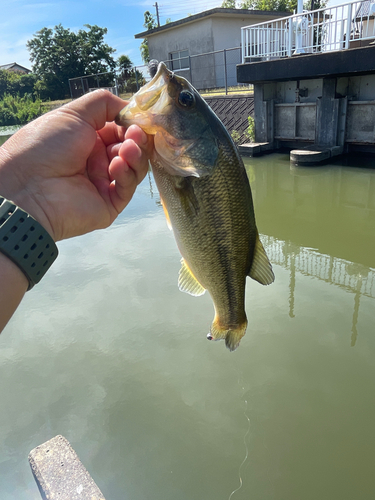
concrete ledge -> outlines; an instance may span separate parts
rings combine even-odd
[[[59,435],[32,450],[29,455],[29,462],[35,479],[43,500],[50,500],[54,499],[65,500],[105,500],[103,495],[80,460],[68,441],[63,436]]]
[[[352,76],[375,73],[374,56],[375,58],[375,46],[373,46],[336,51],[311,54],[303,54],[293,57],[282,58],[275,60],[241,64],[237,66],[237,78],[238,82],[247,83],[253,83],[281,81],[303,80],[312,78]]]
[[[272,144],[268,142],[264,142],[266,143],[248,143],[238,146],[238,150],[241,155],[251,157],[259,155],[267,151],[271,151],[273,148]]]
[[[340,155],[343,151],[343,147],[339,146],[335,146],[330,148],[326,148],[312,145],[304,149],[295,149],[290,152],[290,161],[297,165],[316,165],[321,163],[325,161],[334,156]]]

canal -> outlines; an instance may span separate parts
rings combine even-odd
[[[214,315],[209,295],[195,298],[178,291],[177,282],[180,260],[174,239],[167,227],[153,179],[147,176],[127,209],[111,228],[59,243],[60,256],[42,282],[27,296],[0,338],[0,496],[1,500],[40,500],[26,457],[32,448],[60,433],[68,439],[108,500],[250,500],[367,500],[374,496],[375,430],[375,170],[369,168],[374,162],[359,159],[356,167],[338,163],[316,168],[291,168],[288,155],[274,154],[245,161],[253,192],[259,231],[275,270],[276,282],[268,288],[248,279],[246,303],[249,327],[237,351],[230,353],[223,343],[208,342],[205,338]]]

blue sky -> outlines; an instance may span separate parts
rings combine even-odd
[[[148,10],[155,14],[154,0],[139,0],[135,2],[130,0],[41,0],[37,1],[27,0],[4,0],[1,7],[0,30],[0,65],[15,62],[31,69],[28,50],[25,43],[32,38],[35,33],[44,27],[52,28],[60,22],[64,28],[69,28],[74,31],[83,28],[85,24],[97,25],[109,29],[104,41],[116,49],[115,58],[126,53],[136,66],[142,64],[139,48],[141,41],[134,38],[135,34],[144,31],[144,12]],[[164,25],[167,17],[174,21],[201,11],[220,6],[223,0],[189,0],[189,2],[172,0],[159,0],[160,23]],[[330,4],[342,3],[342,0],[330,0]]]
[[[52,28],[60,23],[66,28],[76,31],[83,28],[85,24],[97,25],[109,29],[104,41],[116,50],[115,57],[125,54],[129,56],[133,63],[138,65],[142,64],[139,48],[141,41],[134,38],[135,34],[144,31],[144,12],[148,10],[155,14],[154,0],[140,0],[136,1],[126,0],[41,0],[37,1],[27,0],[4,0],[1,6],[0,29],[0,65],[15,62],[31,69],[28,50],[25,43],[32,38],[35,33],[44,27]],[[170,18],[174,21],[192,14],[218,6],[222,3],[222,0],[191,0],[188,4],[180,5],[174,0],[159,1],[160,20],[161,24],[165,24],[166,19]]]

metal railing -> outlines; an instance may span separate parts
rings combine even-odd
[[[352,2],[301,13],[267,22],[241,28],[242,40],[242,62],[244,63],[256,60],[268,60],[291,56],[295,54],[324,52],[347,49],[358,45],[361,41],[375,39],[375,2],[366,0]]]
[[[238,82],[236,68],[241,62],[241,47],[235,47],[163,61],[170,70],[190,81],[195,88],[202,92],[207,91],[214,93],[251,92],[254,86]],[[98,88],[106,88],[117,95],[121,93],[134,93],[147,82],[151,80],[147,65],[130,67],[127,73],[127,77],[114,73],[99,73],[94,75],[82,76],[69,79],[70,92],[73,99]]]
[[[172,60],[163,60],[170,70],[190,81],[195,88],[200,91],[208,90],[212,93],[224,93],[237,92],[240,87],[244,92],[252,90],[253,86],[241,83],[237,81],[236,66],[241,63],[241,47],[234,47],[180,58],[176,58]],[[147,66],[138,66],[131,69],[135,74],[140,73],[143,75],[143,81],[136,82],[138,88],[150,79],[148,73]]]

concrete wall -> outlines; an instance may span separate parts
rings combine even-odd
[[[263,142],[278,143],[288,142],[288,147],[298,147],[298,142],[313,143],[322,147],[336,147],[371,146],[375,149],[375,74],[368,75],[333,78],[255,84],[255,114],[256,142]],[[296,103],[297,89],[299,84],[299,99]]]
[[[322,96],[322,79],[314,79],[310,80],[301,80],[299,84],[299,88],[307,91],[307,97],[300,97],[300,102],[303,103],[307,102],[315,103],[317,98]],[[275,97],[278,102],[289,103],[295,103],[296,95],[297,81],[289,81],[287,82],[276,82],[276,93]]]
[[[160,61],[168,61],[170,53],[183,50],[188,50],[190,55],[211,52],[214,50],[214,46],[212,32],[212,18],[204,18],[192,23],[178,26],[169,30],[156,33],[148,37],[148,41],[150,58]],[[214,86],[215,78],[214,64],[208,65],[204,59],[199,58],[192,62],[192,73],[199,75],[199,85],[195,84],[198,88],[210,87]],[[191,81],[191,72],[188,70],[180,70],[175,72]]]

